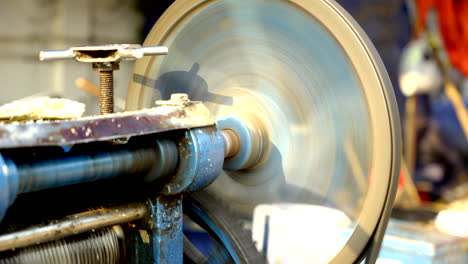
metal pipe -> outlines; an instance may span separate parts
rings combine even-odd
[[[148,215],[148,209],[146,203],[135,203],[126,205],[94,210],[71,216],[64,220],[47,226],[28,229],[0,236],[0,251],[15,249],[50,241],[85,232],[99,229],[104,227],[126,223],[144,218]]]
[[[66,50],[62,51],[41,51],[39,57],[40,61],[55,60],[71,59],[75,57],[76,56],[74,52],[71,50]]]
[[[143,149],[135,151],[122,151],[107,153],[102,153],[95,155],[86,155],[64,158],[36,163],[19,165],[17,169],[19,178],[19,193],[26,193],[75,184],[113,178],[122,174],[122,173],[131,174],[148,172],[155,164],[157,153],[152,149]]]
[[[163,55],[169,54],[168,53],[168,47],[164,46],[157,46],[155,47],[143,47],[139,49],[143,54],[143,56]]]
[[[151,181],[173,173],[177,165],[178,159],[178,154],[177,145],[168,143],[164,140],[157,140],[153,148],[134,150],[123,150],[92,155],[83,155],[18,165],[9,159],[4,159],[0,154],[0,221],[1,221],[8,207],[16,198],[18,194],[37,191],[64,186],[113,178],[121,175],[146,174],[141,180]]]

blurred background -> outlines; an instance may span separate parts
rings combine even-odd
[[[446,241],[468,262],[467,224],[459,219],[467,219],[468,175],[468,114],[466,107],[468,64],[468,1],[455,0],[338,0],[340,4],[357,20],[376,47],[387,69],[397,98],[404,136],[404,150],[399,192],[397,198],[393,215],[395,219],[408,222],[390,222],[390,231],[395,236],[405,236],[414,231],[415,241],[433,241],[422,235],[426,232],[444,233],[451,236],[434,238],[434,245]],[[74,46],[113,43],[141,43],[158,18],[173,1],[167,0],[80,0],[2,0],[0,4],[0,76],[2,91],[0,105],[25,97],[43,95],[70,98],[86,104],[88,114],[97,114],[98,99],[87,91],[83,82],[90,85],[97,85],[97,75],[90,69],[90,65],[64,61],[49,63],[39,63],[38,56],[39,50],[59,50]],[[121,69],[115,73],[115,93],[118,100],[125,100],[133,62],[121,63]],[[458,222],[450,218],[441,219],[440,212],[462,212],[455,216]],[[439,229],[421,229],[416,223],[442,225]],[[455,230],[443,230],[448,222]],[[436,254],[450,254],[443,250]],[[402,253],[395,249],[392,254]]]
[[[0,99],[0,105],[13,100],[36,95],[50,95],[70,98],[86,104],[88,110],[85,114],[98,114],[90,110],[99,108],[98,98],[75,86],[75,79],[84,78],[94,84],[98,83],[98,75],[91,69],[91,65],[65,61],[50,63],[41,63],[38,58],[39,50],[62,50],[74,46],[116,43],[142,43],[143,36],[144,14],[138,9],[139,1],[105,0],[98,1],[88,0],[79,1],[65,0],[5,0],[0,3],[0,78],[3,82],[2,86],[4,90]],[[120,71],[115,73],[115,91],[116,97],[125,98],[130,74],[133,67],[132,63],[122,63]]]

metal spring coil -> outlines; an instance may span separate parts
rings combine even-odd
[[[0,254],[0,264],[38,263],[51,264],[67,264],[78,263],[82,264],[89,263],[118,263],[120,259],[120,254],[119,239],[123,233],[119,225],[114,227],[106,228],[92,232],[82,234],[60,240],[54,241],[33,246],[22,249],[17,249]]]

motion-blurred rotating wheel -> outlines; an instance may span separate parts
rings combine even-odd
[[[201,252],[190,240],[186,235],[184,238],[184,263],[194,263],[198,264],[211,263],[227,264],[230,263],[252,263],[259,264],[266,263],[266,259],[258,252],[253,243],[251,237],[251,233],[243,227],[243,221],[239,219],[237,214],[232,212],[226,208],[224,204],[218,200],[205,190],[195,193],[185,198],[183,205],[184,214],[189,218],[191,222],[196,224],[209,234],[212,239],[205,242],[205,247],[207,252]]]
[[[392,88],[382,63],[373,46],[354,20],[332,0],[177,0],[158,21],[145,42],[144,46],[167,45],[170,53],[166,56],[142,58],[136,63],[127,98],[127,110],[151,107],[157,99],[168,100],[171,93],[188,93],[191,100],[203,101],[218,119],[220,128],[227,128],[238,120],[248,119],[248,123],[261,128],[261,142],[241,143],[241,148],[261,144],[263,152],[249,167],[239,167],[236,157],[226,159],[224,172],[206,189],[244,218],[256,222],[256,215],[269,215],[268,260],[274,261],[282,257],[271,253],[296,248],[319,262],[350,263],[358,261],[369,251],[368,260],[373,263],[386,225],[396,189],[400,150],[399,120]],[[333,226],[332,218],[337,215],[349,219],[348,225]],[[295,243],[289,243],[285,234],[297,234]],[[273,244],[282,239],[284,248],[275,248]],[[265,240],[256,243],[265,247]],[[288,230],[280,229],[286,223]]]

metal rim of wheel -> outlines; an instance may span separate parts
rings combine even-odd
[[[356,223],[350,237],[331,262],[344,263],[357,260],[362,254],[382,219],[382,215],[391,205],[395,190],[400,151],[399,138],[399,119],[391,84],[380,58],[369,40],[354,20],[334,1],[324,0],[261,0],[245,1],[223,0],[178,0],[170,7],[153,28],[143,46],[167,45],[170,53],[165,57],[143,58],[136,62],[127,98],[127,110],[151,107],[155,99],[166,96],[163,90],[154,92],[158,85],[167,87],[163,75],[170,72],[196,70],[196,75],[202,77],[202,82],[181,92],[188,92],[194,101],[208,95],[235,98],[233,106],[225,106],[222,98],[216,103],[208,101],[207,105],[216,117],[220,117],[229,113],[246,110],[259,113],[261,117],[271,123],[267,124],[272,144],[278,148],[286,180],[298,180],[289,176],[301,166],[295,158],[302,156],[286,151],[281,140],[303,152],[307,149],[315,164],[324,163],[317,173],[328,179],[320,186],[328,190],[341,187],[335,182],[336,175],[352,169],[343,164],[342,146],[345,142],[338,139],[345,134],[353,138],[365,175],[372,175],[357,207],[359,212],[354,219]],[[258,187],[259,183],[244,181],[244,175],[265,174],[269,171],[257,168],[249,171],[223,173],[210,188],[227,200],[232,200],[240,204],[253,200],[263,201],[266,186]],[[303,132],[302,142],[293,141],[298,132],[291,132],[291,126],[278,126],[279,123],[296,118],[299,124],[315,133]],[[252,82],[252,78],[262,87],[251,87],[234,91],[229,86],[244,82]],[[283,90],[281,81],[291,81],[290,93],[299,95],[294,98]],[[308,179],[315,177],[312,170],[318,167],[304,165]],[[230,186],[231,192],[221,193],[215,189],[217,185]],[[204,83],[208,92],[204,94],[197,92]],[[239,34],[243,39],[233,38],[225,33]],[[283,64],[275,68],[272,57]],[[321,101],[328,103],[328,107],[318,107]],[[242,65],[245,69],[243,74],[237,74]],[[295,112],[287,109],[303,107]],[[283,96],[294,100],[282,101]],[[271,74],[271,83],[265,82]],[[256,190],[261,190],[259,196],[255,196]],[[299,78],[292,77],[295,70]],[[249,70],[255,77],[249,78]],[[310,69],[320,73],[314,75]],[[308,113],[296,114],[302,110]],[[323,108],[330,110],[324,114]],[[281,116],[273,121],[275,115]]]
[[[188,216],[191,220],[205,230],[218,244],[219,248],[229,260],[225,259],[226,263],[266,263],[266,259],[257,250],[250,237],[250,233],[242,227],[242,222],[236,219],[236,214],[227,209],[223,203],[216,199],[209,193],[205,191],[200,191],[188,196],[184,198],[184,214]],[[212,248],[211,252],[212,256],[205,256],[197,258],[204,261],[193,261],[195,262],[208,263],[210,257],[217,257]],[[191,246],[186,249],[184,244],[184,252],[191,250]]]

